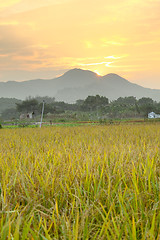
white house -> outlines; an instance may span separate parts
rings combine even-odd
[[[157,114],[153,112],[149,113],[148,114],[148,118],[152,119],[155,118],[160,118],[160,114]]]
[[[25,119],[32,119],[34,115],[34,112],[32,112],[25,114],[21,114],[20,116],[20,120]]]

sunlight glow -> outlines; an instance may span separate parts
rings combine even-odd
[[[107,67],[113,67],[109,65],[115,62],[109,62],[104,65]]]
[[[143,84],[146,80],[151,83],[147,86],[155,86],[160,88],[160,70],[159,66],[160,52],[160,31],[159,27],[160,19],[159,11],[160,7],[160,0],[121,0],[109,1],[103,0],[99,1],[83,0],[5,0],[0,0],[0,81],[13,80],[21,79],[21,81],[28,79],[32,71],[37,78],[41,78],[45,72],[53,72],[53,77],[72,68],[79,68],[88,69],[102,75],[108,74],[111,71],[117,74],[138,82],[138,78],[143,79]]]
[[[103,76],[98,72],[100,71],[95,70],[93,71],[99,76]]]
[[[92,63],[82,64],[79,65],[83,66],[88,66],[101,65],[105,64],[107,66],[112,63],[114,62],[99,62],[97,63]]]

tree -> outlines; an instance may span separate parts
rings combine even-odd
[[[44,100],[46,104],[51,104],[55,102],[55,98],[53,97],[43,96],[45,97],[37,96],[33,99],[35,99],[39,102],[37,103],[42,103]]]
[[[153,99],[146,97],[142,97],[144,98],[139,99],[137,103],[139,104],[137,105],[153,105],[154,103]]]
[[[138,110],[137,101],[136,97],[132,96],[128,96],[130,97],[120,97],[116,100],[111,103],[110,106],[110,116],[113,117],[120,118],[131,117],[135,117],[136,114],[139,113]]]
[[[94,96],[89,96],[86,98],[81,106],[81,110],[82,109],[86,111],[92,110],[92,111],[97,109],[97,107],[100,107],[105,106],[109,104],[108,98],[101,96],[98,95]]]
[[[18,119],[19,118],[19,114],[16,109],[12,108],[11,109],[7,109],[2,112],[1,117],[3,120],[9,120]]]
[[[136,98],[137,97],[132,96],[126,97],[122,98],[124,97],[120,97],[112,103],[115,105],[116,103],[116,105],[125,106],[131,106],[135,105],[136,101],[137,101]]]
[[[142,97],[144,98],[139,99],[137,103],[139,107],[140,112],[144,115],[143,116],[147,117],[148,113],[154,111],[155,111],[156,107],[156,102],[155,102],[150,98]]]
[[[53,104],[49,104],[45,103],[44,112],[44,114],[51,113],[52,113],[52,114],[56,112],[56,109]],[[39,106],[39,111],[37,112],[41,113],[42,109],[42,107],[43,103],[40,103]]]
[[[85,101],[81,99],[77,99],[79,100],[76,100],[76,105],[81,106],[84,102]]]
[[[28,99],[22,102],[23,103],[19,103],[15,104],[17,105],[17,111],[23,113],[21,112],[25,113],[34,111],[38,110],[39,105],[37,100],[35,99]]]

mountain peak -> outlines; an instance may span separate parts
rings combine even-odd
[[[126,82],[131,83],[129,81],[122,77],[114,73],[110,73],[102,77],[103,79],[104,81],[104,79],[108,81],[117,82],[118,83],[119,82],[123,83],[121,82]]]
[[[86,75],[95,76],[97,78],[107,78],[120,80],[124,79],[125,81],[125,79],[114,73],[110,73],[106,75],[102,76],[97,75],[97,73],[93,71],[89,70],[87,70],[79,68],[76,68],[72,69],[68,71],[65,74],[64,72],[64,76],[72,76],[77,75],[75,76],[79,75],[83,75],[88,76]]]
[[[110,73],[104,76],[113,77],[120,77],[121,78],[118,74],[112,73]]]
[[[78,68],[73,68],[75,69],[72,69],[68,71],[65,73],[64,72],[65,77],[67,75],[74,75],[81,74],[86,75],[84,74],[98,75],[92,71],[88,70],[86,70]]]

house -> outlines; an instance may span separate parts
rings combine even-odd
[[[32,112],[25,114],[21,114],[20,116],[20,120],[27,119],[33,119],[34,115],[34,112]]]
[[[151,113],[148,113],[148,118],[152,119],[155,118],[160,118],[160,114],[157,114],[153,112],[149,112]]]

